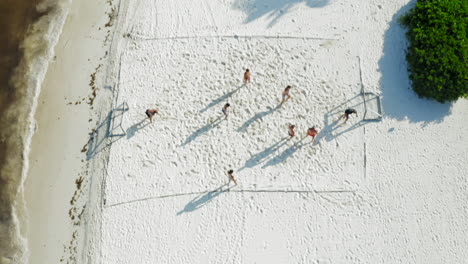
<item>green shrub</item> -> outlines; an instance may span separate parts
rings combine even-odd
[[[453,101],[461,97],[468,98],[468,68],[467,64],[468,52],[468,0],[418,0],[415,7],[399,19],[400,23],[409,28],[406,34],[409,41],[408,54],[407,52],[408,69],[414,90],[420,97],[432,98],[440,102]]]

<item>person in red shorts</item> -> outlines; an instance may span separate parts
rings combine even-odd
[[[312,142],[314,141],[316,136],[318,133],[317,129],[314,127],[312,127],[308,129],[306,134],[306,138],[307,136],[311,136],[312,138]]]

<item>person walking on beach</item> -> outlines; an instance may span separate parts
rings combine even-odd
[[[282,100],[280,104],[282,106],[287,100],[291,99],[291,97],[289,93],[289,92],[292,87],[289,84],[282,93]]]
[[[222,111],[223,115],[224,114],[226,120],[228,117],[228,108],[231,106],[229,105],[231,104],[227,103],[223,106]]]
[[[249,68],[248,70],[247,68],[244,74],[243,81],[245,86],[248,83],[250,83],[251,77]]]
[[[296,126],[292,124],[288,126],[288,136],[289,134],[290,138],[293,138],[295,135],[295,130],[294,132],[295,127]]]
[[[312,142],[314,141],[316,136],[318,133],[317,128],[316,130],[315,126],[312,127],[307,130],[306,137],[309,136],[313,137],[312,138]]]
[[[231,169],[229,171],[228,169],[228,173],[227,171],[229,179],[228,184],[232,181],[233,181],[236,186],[237,184],[237,182],[233,174],[234,171]]]
[[[154,115],[158,113],[158,110],[156,109],[147,109],[145,113],[148,117],[151,123],[152,123],[152,119]]]
[[[340,119],[344,119],[343,118],[345,119],[344,123],[346,123],[349,117],[349,115],[354,114],[356,114],[357,117],[357,111],[354,109],[349,108],[347,109],[346,109],[344,114],[342,115]]]

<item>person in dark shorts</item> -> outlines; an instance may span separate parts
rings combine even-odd
[[[288,126],[288,134],[290,137],[291,138],[295,136],[295,130],[294,132],[295,126],[296,125],[292,125],[292,124]]]
[[[342,120],[344,118],[345,119],[344,123],[346,123],[349,117],[349,115],[354,114],[356,114],[357,117],[357,111],[354,109],[349,108],[345,110],[345,112],[341,117]]]
[[[229,179],[228,184],[232,181],[233,181],[236,186],[237,184],[237,182],[233,174],[234,171],[231,169],[232,170],[228,170],[228,173],[227,171]]]
[[[222,111],[223,115],[224,114],[226,120],[228,117],[228,108],[231,106],[229,105],[231,104],[227,103],[223,106]]]
[[[282,100],[280,104],[282,106],[287,100],[291,99],[291,97],[289,93],[289,92],[292,87],[289,84],[282,93]]]
[[[152,123],[152,119],[154,115],[158,113],[158,110],[156,109],[147,109],[145,113],[148,117],[151,123]]]
[[[245,86],[248,83],[250,83],[251,77],[249,68],[248,70],[247,68],[244,74],[243,81]]]

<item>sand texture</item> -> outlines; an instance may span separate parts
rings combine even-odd
[[[412,6],[409,0],[315,1],[232,0],[212,1],[173,0],[167,1],[120,1],[113,60],[118,67],[108,78],[113,80],[113,108],[102,114],[95,139],[87,154],[92,159],[106,154],[105,173],[95,172],[93,177],[103,185],[98,190],[101,206],[93,207],[95,218],[89,222],[99,226],[99,232],[87,233],[95,239],[87,244],[89,263],[461,263],[467,259],[467,183],[464,177],[468,168],[468,137],[466,133],[468,102],[464,100],[444,105],[420,99],[411,91],[406,68],[404,31],[397,23],[397,18]],[[374,122],[363,121],[364,101],[361,92],[363,88],[381,95],[383,120]],[[348,106],[359,112],[345,124],[338,119]],[[291,99],[280,108],[281,92],[288,85],[292,85]],[[316,125],[320,133],[312,144],[310,137],[304,139],[306,128]],[[252,82],[246,86],[241,83],[245,67],[252,71]],[[160,111],[151,124],[145,115],[145,109],[155,108]],[[227,169],[233,169],[239,185],[228,184]],[[295,124],[297,135],[291,139],[287,138],[287,124]],[[224,121],[221,107],[230,102],[229,117]],[[372,101],[366,108],[377,110]]]
[[[25,185],[25,195],[27,207],[27,241],[28,251],[24,263],[36,264],[51,263],[83,263],[82,250],[85,239],[86,218],[92,218],[85,209],[91,207],[90,200],[91,173],[94,169],[94,160],[88,160],[86,151],[89,134],[96,125],[97,118],[95,112],[107,107],[105,84],[107,53],[110,42],[110,26],[106,27],[110,20],[112,3],[104,2],[97,4],[95,0],[72,1],[59,41],[52,52],[52,57],[43,83],[35,117],[37,124],[31,147],[30,168]]]

